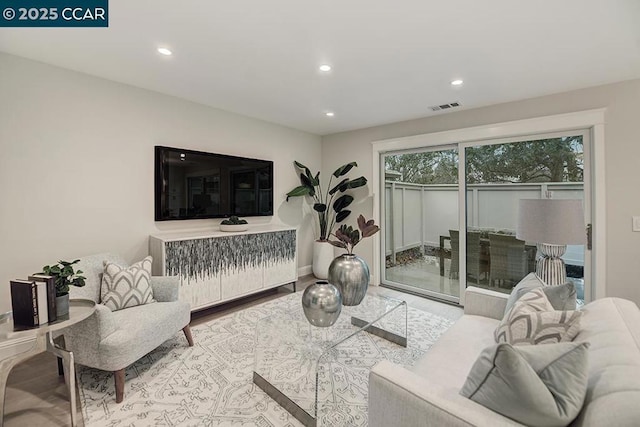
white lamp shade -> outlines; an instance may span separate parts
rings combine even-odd
[[[559,245],[578,245],[586,243],[586,229],[584,221],[583,200],[563,199],[520,199],[516,237],[521,240],[532,242]]]

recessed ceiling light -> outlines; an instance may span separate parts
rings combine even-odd
[[[327,72],[331,71],[332,67],[330,65],[326,64],[323,64],[319,66],[319,70],[323,72]]]
[[[170,49],[162,47],[158,48],[157,47],[157,51],[161,54],[167,56],[168,56],[172,55],[172,51]]]
[[[330,112],[325,112],[325,115],[328,117],[334,117],[335,115],[335,113],[333,112],[328,111]]]
[[[454,86],[459,86],[463,84],[463,80],[459,79],[458,79],[451,81],[451,85]]]

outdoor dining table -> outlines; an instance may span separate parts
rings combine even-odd
[[[447,240],[451,240],[451,235],[439,235],[439,268],[440,276],[445,276],[444,255],[445,249],[444,245]],[[525,250],[527,253],[527,260],[528,270],[533,271],[534,267],[530,267],[535,260],[537,250],[537,246],[534,244],[525,243]],[[489,238],[481,237],[480,240],[480,244],[483,249],[488,249],[490,246],[490,242]],[[489,266],[491,261],[489,255],[488,260]]]

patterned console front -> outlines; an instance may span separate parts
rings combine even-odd
[[[271,226],[263,230],[258,229],[240,233],[224,233],[220,232],[209,235],[195,237],[172,234],[150,237],[150,250],[154,258],[154,274],[181,276],[180,298],[190,302],[193,310],[217,304],[266,289],[297,281],[296,231],[292,229],[277,229],[271,232],[275,227]]]

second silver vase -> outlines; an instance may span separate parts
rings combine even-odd
[[[369,285],[370,275],[368,266],[364,260],[356,255],[350,254],[343,254],[333,260],[329,268],[329,276],[328,281],[339,289],[342,296],[342,304],[345,306],[354,306],[360,304],[365,296]]]

